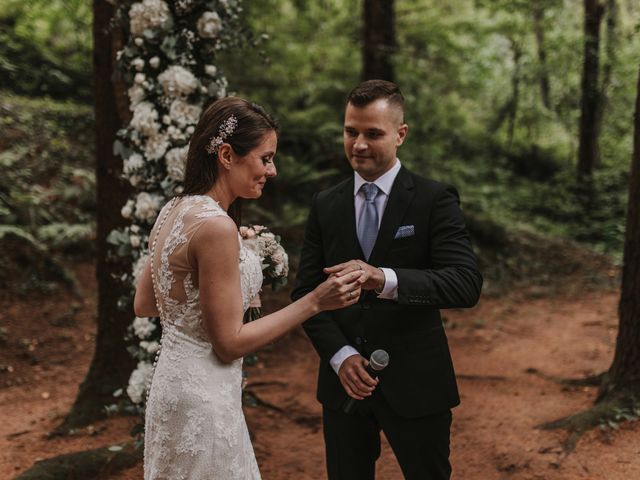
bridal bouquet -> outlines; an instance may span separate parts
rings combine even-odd
[[[239,232],[243,240],[243,245],[248,249],[254,252],[261,260],[263,276],[263,285],[271,285],[272,289],[275,291],[287,284],[287,280],[289,268],[288,261],[288,256],[280,242],[280,237],[270,232],[267,227],[260,225],[240,226]],[[251,304],[245,318],[246,321],[255,320],[261,316],[261,305],[259,295]]]

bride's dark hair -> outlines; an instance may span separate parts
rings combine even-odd
[[[217,151],[210,154],[207,150],[212,138],[218,136],[221,125],[232,116],[236,118],[237,124],[230,135],[224,139],[224,143],[228,143],[237,155],[244,156],[259,145],[266,134],[272,131],[278,133],[279,128],[277,122],[260,106],[238,97],[225,97],[210,104],[203,112],[192,136],[187,156],[184,180],[184,188],[181,195],[204,194],[212,188],[218,176]],[[228,213],[238,225],[240,222],[240,205],[241,199],[237,199],[230,207]]]

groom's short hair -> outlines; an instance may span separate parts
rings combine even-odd
[[[347,104],[352,104],[353,106],[362,108],[379,99],[386,99],[392,105],[398,107],[404,114],[404,97],[398,86],[394,83],[389,81],[378,79],[371,79],[363,82],[354,88],[349,94],[347,98]]]

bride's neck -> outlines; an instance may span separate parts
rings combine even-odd
[[[215,182],[213,186],[206,194],[212,198],[226,211],[230,208],[229,207],[237,197],[237,196],[232,193],[230,187],[220,180]]]

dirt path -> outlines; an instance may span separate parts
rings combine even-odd
[[[594,430],[583,437],[569,456],[560,449],[565,433],[539,430],[535,426],[590,406],[596,389],[563,386],[528,372],[528,368],[557,377],[580,377],[606,370],[611,360],[615,340],[617,291],[586,292],[582,298],[484,298],[476,309],[465,311],[446,311],[448,333],[462,397],[462,405],[454,410],[452,445],[453,478],[460,480],[518,479],[573,480],[578,479],[629,480],[640,478],[640,423],[629,423],[616,430]],[[122,418],[101,422],[68,438],[45,438],[69,407],[86,370],[91,354],[94,300],[89,293],[84,301],[58,296],[37,302],[0,302],[0,325],[8,329],[7,339],[0,350],[0,479],[9,478],[29,467],[36,458],[129,440],[128,432],[136,419]],[[315,401],[316,356],[303,333],[299,329],[260,353],[258,364],[248,368],[248,389],[263,401],[282,410],[249,406],[245,411],[254,439],[255,449],[264,479],[324,479],[324,458],[319,404]],[[402,479],[390,449],[385,444],[378,467],[379,479]],[[86,266],[78,269],[88,293],[93,292],[91,268]],[[142,479],[140,465],[111,478]]]

